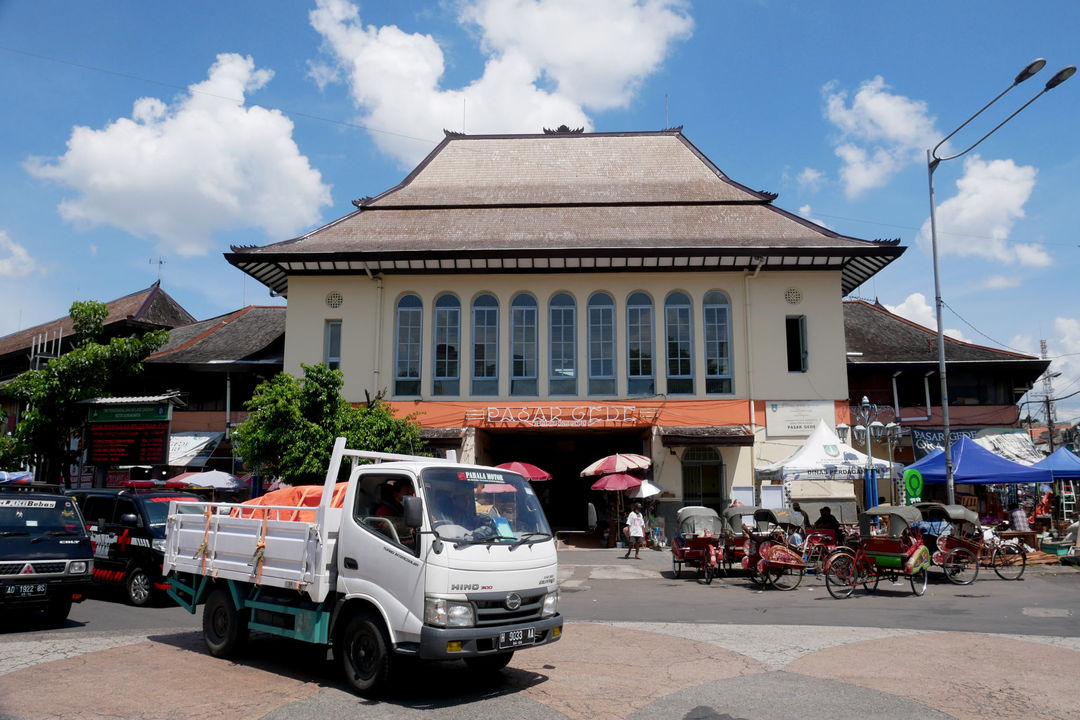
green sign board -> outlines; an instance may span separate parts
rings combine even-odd
[[[143,404],[141,405],[97,405],[91,406],[88,419],[92,423],[105,422],[134,422],[171,420],[171,404]]]
[[[912,469],[908,469],[904,474],[903,478],[906,494],[906,501],[908,505],[912,505],[921,502],[924,482],[921,474],[918,470]]]

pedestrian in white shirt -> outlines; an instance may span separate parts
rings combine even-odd
[[[628,539],[628,547],[627,552],[624,558],[629,558],[631,549],[635,552],[635,558],[640,559],[640,547],[644,541],[645,533],[645,521],[641,511],[641,503],[634,503],[633,507],[627,518],[626,523]]]

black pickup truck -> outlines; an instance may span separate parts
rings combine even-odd
[[[90,540],[76,503],[58,487],[38,484],[23,485],[0,485],[0,613],[6,615],[10,610],[22,608],[42,611],[49,624],[61,624],[67,617],[73,602],[82,602],[91,584],[93,557]]]

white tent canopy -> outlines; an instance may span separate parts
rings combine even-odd
[[[817,427],[800,448],[787,458],[772,464],[755,468],[755,475],[759,481],[764,483],[780,481],[811,481],[824,487],[835,482],[849,487],[852,481],[862,479],[867,461],[867,455],[840,441],[832,427],[824,420],[819,420]],[[888,474],[889,462],[874,458],[873,463],[879,474]],[[902,470],[901,464],[893,463],[896,470]]]

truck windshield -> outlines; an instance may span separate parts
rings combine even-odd
[[[544,541],[551,538],[551,531],[539,502],[531,486],[519,475],[492,469],[426,468],[421,475],[427,511],[433,527],[444,540],[468,543],[499,543],[518,544]]]
[[[20,498],[0,498],[0,536],[28,535],[32,536],[55,535],[85,535],[85,529],[75,508],[74,501],[69,498],[18,497]]]

